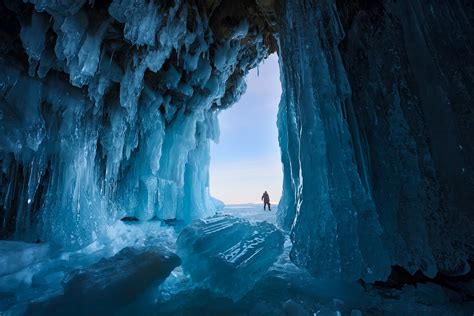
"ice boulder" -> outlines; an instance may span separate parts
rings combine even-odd
[[[0,276],[1,276],[17,272],[31,265],[39,262],[45,260],[50,252],[50,248],[48,244],[38,244],[15,241],[10,241],[0,240]]]
[[[188,274],[199,286],[213,290],[233,299],[237,300],[250,290],[254,285],[272,265],[283,251],[284,235],[273,225],[266,222],[250,223],[244,220],[226,215],[218,215],[207,219],[198,220],[187,226],[180,234],[177,240],[177,252],[182,260],[183,271]]]
[[[77,314],[81,315],[107,313],[114,309],[118,309],[131,302],[152,285],[159,284],[165,280],[174,268],[180,265],[180,260],[177,255],[163,248],[157,247],[143,247],[139,248],[127,247],[112,257],[104,259],[84,269],[73,271],[63,280],[64,286],[64,294],[47,302],[32,304],[29,309],[27,314],[37,315],[64,314]]]

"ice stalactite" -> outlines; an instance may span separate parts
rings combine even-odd
[[[177,219],[186,221],[214,214],[220,203],[210,197],[208,188],[209,142],[218,138],[217,112],[235,102],[245,90],[243,78],[247,72],[268,55],[269,43],[260,35],[268,26],[257,19],[258,9],[253,11],[254,17],[245,11],[252,8],[234,11],[225,8],[226,4],[217,5],[218,17],[213,16],[211,8],[185,1],[163,2],[141,0],[129,1],[114,0],[109,4],[80,1],[31,1],[27,3],[6,0],[1,6],[3,30],[11,30],[5,37],[7,45],[2,46],[0,63],[1,133],[0,137],[1,187],[0,202],[1,236],[30,240],[48,240],[72,247],[84,245],[95,239],[111,222],[126,216],[134,216],[141,220],[158,219]]]

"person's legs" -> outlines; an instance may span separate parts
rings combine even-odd
[[[264,201],[264,212],[266,209],[266,203]]]
[[[264,210],[266,210],[266,206],[268,205],[268,210],[271,211],[270,204],[269,202],[264,202]]]

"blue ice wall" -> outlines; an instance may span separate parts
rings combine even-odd
[[[419,270],[432,278],[438,272],[453,275],[469,272],[469,262],[474,256],[473,248],[474,206],[473,139],[473,43],[472,14],[468,2],[374,1],[297,1],[282,1],[279,44],[283,91],[278,122],[285,178],[283,197],[280,203],[279,220],[281,225],[291,230],[293,245],[291,259],[319,277],[333,277],[354,280],[360,277],[367,281],[386,278],[392,265],[398,265],[413,273]]]
[[[234,103],[246,89],[243,78],[248,71],[269,54],[261,34],[266,24],[258,25],[241,12],[195,5],[186,1],[159,2],[146,0],[101,2],[71,1],[33,1],[5,1],[1,6],[3,21],[2,30],[9,31],[2,47],[0,63],[0,141],[1,187],[0,202],[1,236],[32,240],[38,239],[52,241],[73,247],[87,244],[101,234],[111,222],[126,216],[134,216],[141,220],[174,218],[186,221],[214,214],[221,203],[211,198],[208,190],[209,141],[217,139],[219,133],[216,115],[218,111]],[[211,16],[214,9],[220,16]]]
[[[357,279],[362,276],[367,280],[383,279],[390,271],[389,255],[383,245],[382,231],[374,203],[362,185],[353,156],[354,152],[351,143],[351,134],[342,111],[346,103],[350,102],[351,90],[337,47],[344,34],[332,1],[320,1],[309,9],[305,5],[306,1],[291,1],[284,5],[282,31],[280,35],[280,50],[284,94],[280,106],[279,127],[282,132],[280,137],[285,175],[292,175],[285,177],[284,194],[279,212],[285,226],[290,225],[289,212],[295,214],[292,230],[293,249],[290,256],[294,262],[307,268],[316,275],[331,278]],[[301,34],[297,36],[290,35],[297,31]],[[308,29],[307,24],[315,26]]]

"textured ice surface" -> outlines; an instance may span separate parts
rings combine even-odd
[[[384,231],[383,236],[392,261],[413,273],[419,269],[433,277],[437,271],[454,275],[463,274],[469,266],[466,261],[473,257],[474,235],[471,230],[474,226],[473,209],[474,168],[473,123],[472,106],[474,98],[474,82],[471,78],[474,60],[473,47],[474,29],[470,26],[473,15],[469,2],[414,2],[405,0],[389,6],[377,5],[363,9],[350,8],[349,2],[337,6],[346,35],[341,52],[352,91],[351,101],[346,110],[349,127],[354,136],[355,157],[362,182],[372,196]],[[352,13],[344,14],[347,9]]]
[[[113,308],[118,308],[129,303],[146,290],[149,286],[163,282],[173,269],[180,264],[180,259],[174,254],[163,248],[152,247],[138,248],[126,247],[114,256],[100,261],[82,270],[73,271],[63,279],[64,287],[64,294],[46,303],[38,303],[30,306],[26,313],[39,315],[64,314],[84,315],[88,314],[107,313]]]
[[[122,289],[124,291],[130,290],[130,300],[133,295],[133,276],[140,275],[136,268],[143,263],[146,269],[148,259],[155,262],[159,261],[159,254],[153,256],[153,249],[158,247],[167,249],[163,254],[169,256],[171,264],[176,261],[171,253],[176,249],[175,242],[177,235],[174,228],[163,225],[158,221],[133,224],[125,224],[120,220],[109,227],[104,235],[93,243],[82,249],[70,252],[53,245],[20,243],[14,242],[3,242],[0,257],[1,262],[13,262],[8,274],[0,275],[0,312],[7,312],[12,315],[21,315],[27,309],[29,304],[47,302],[36,307],[38,311],[47,311],[52,300],[64,308],[63,299],[71,300],[76,299],[72,292],[66,297],[56,298],[64,294],[64,286],[72,279],[68,277],[81,271],[88,273],[84,278],[94,273],[99,273],[93,280],[99,282],[88,281],[86,285],[80,283],[74,291],[82,291],[87,284],[91,285],[91,290],[101,293],[100,286],[106,288],[120,282],[128,282],[129,286]],[[126,247],[132,248],[114,259],[109,259]],[[151,278],[155,274],[154,269],[145,278]],[[104,292],[96,295],[103,298],[109,295]],[[145,253],[148,247],[152,248],[149,256]],[[21,254],[35,254],[28,257],[29,261]],[[158,264],[155,272],[161,271]],[[138,258],[147,259],[142,262]],[[147,284],[147,280],[139,282]],[[109,306],[115,302],[108,302]],[[144,251],[132,249],[145,249]],[[95,299],[89,295],[90,300]]]
[[[195,221],[184,229],[180,234],[177,240],[177,252],[183,262],[183,272],[190,274],[193,280],[201,286],[222,293],[226,296],[237,299],[247,292],[270,267],[281,253],[283,249],[284,238],[281,232],[272,224],[265,222],[260,222],[252,224],[244,220],[226,215],[220,215],[211,218]]]
[[[390,271],[390,258],[384,246],[381,227],[375,205],[363,187],[353,158],[352,139],[347,123],[341,112],[344,103],[349,101],[351,91],[337,46],[344,36],[337,14],[333,9],[334,1],[322,1],[308,8],[303,1],[285,1],[280,42],[283,93],[280,106],[278,120],[284,172],[284,190],[279,209],[279,221],[286,228],[292,228],[291,236],[294,245],[291,254],[292,260],[321,278],[339,278],[356,280],[362,277],[369,281],[386,278]],[[294,36],[294,27],[301,31],[300,36]],[[307,24],[316,26],[308,29]]]
[[[350,282],[339,280],[322,279],[311,276],[308,272],[294,265],[289,258],[291,243],[287,234],[283,252],[267,271],[245,295],[236,301],[230,300],[224,292],[197,288],[192,279],[187,281],[182,274],[175,274],[176,269],[160,289],[168,293],[158,298],[158,302],[152,307],[141,307],[147,310],[152,308],[160,311],[161,315],[174,315],[178,314],[189,315],[205,314],[216,315],[350,315],[356,316],[363,315],[466,315],[474,307],[474,303],[467,302],[461,303],[448,302],[450,295],[458,295],[433,283],[415,286],[406,286],[400,289],[378,289],[369,285],[364,288],[359,282]],[[275,213],[263,212],[260,205],[232,205],[226,207],[222,212],[244,218],[250,222],[275,221]],[[170,291],[172,286],[174,290]]]
[[[284,190],[279,209],[279,223],[290,231],[294,245],[291,255],[293,261],[312,272],[315,276],[355,280],[361,277],[366,281],[385,280],[393,265],[401,265],[412,274],[419,270],[432,278],[438,272],[456,275],[467,273],[474,248],[474,223],[473,130],[472,106],[474,99],[472,73],[474,57],[472,40],[474,32],[470,22],[474,14],[467,2],[410,1],[324,1],[287,0],[282,2],[279,49],[283,93],[278,116],[279,137],[284,171]]]
[[[50,247],[46,244],[35,244],[13,241],[2,241],[0,243],[0,276],[10,274],[18,271],[30,265],[46,259],[50,253]]]
[[[473,303],[463,302],[459,293],[429,282],[422,285],[404,287],[400,289],[378,289],[370,285],[362,287],[361,283],[319,279],[312,276],[305,270],[297,267],[289,259],[291,244],[286,233],[283,251],[264,273],[259,274],[257,282],[240,298],[235,301],[233,288],[228,292],[204,288],[178,266],[173,270],[165,281],[161,283],[162,268],[168,270],[177,262],[169,251],[175,252],[178,226],[172,227],[162,226],[158,221],[126,223],[119,221],[108,228],[107,236],[78,251],[68,252],[51,246],[48,255],[20,270],[0,277],[0,314],[11,315],[142,315],[296,315],[350,315],[359,311],[364,315],[468,315],[474,307]],[[258,227],[263,219],[270,221],[274,220],[274,213],[263,212],[260,205],[234,205],[223,210],[234,216],[244,217]],[[217,260],[215,268],[222,268],[223,261]],[[237,282],[249,282],[248,275]],[[153,251],[164,246],[168,251]],[[458,304],[449,300],[457,296]],[[37,249],[38,245],[31,243],[30,248]],[[150,269],[153,262],[158,264],[156,268]],[[159,256],[168,254],[168,259]],[[151,281],[157,275],[156,282]]]
[[[276,225],[277,221],[276,212],[272,210],[273,211],[263,211],[263,203],[261,204],[250,203],[248,204],[226,204],[222,211],[218,213],[226,214],[246,220],[252,223],[259,222],[267,222]],[[278,205],[271,205],[274,209],[278,209]]]

